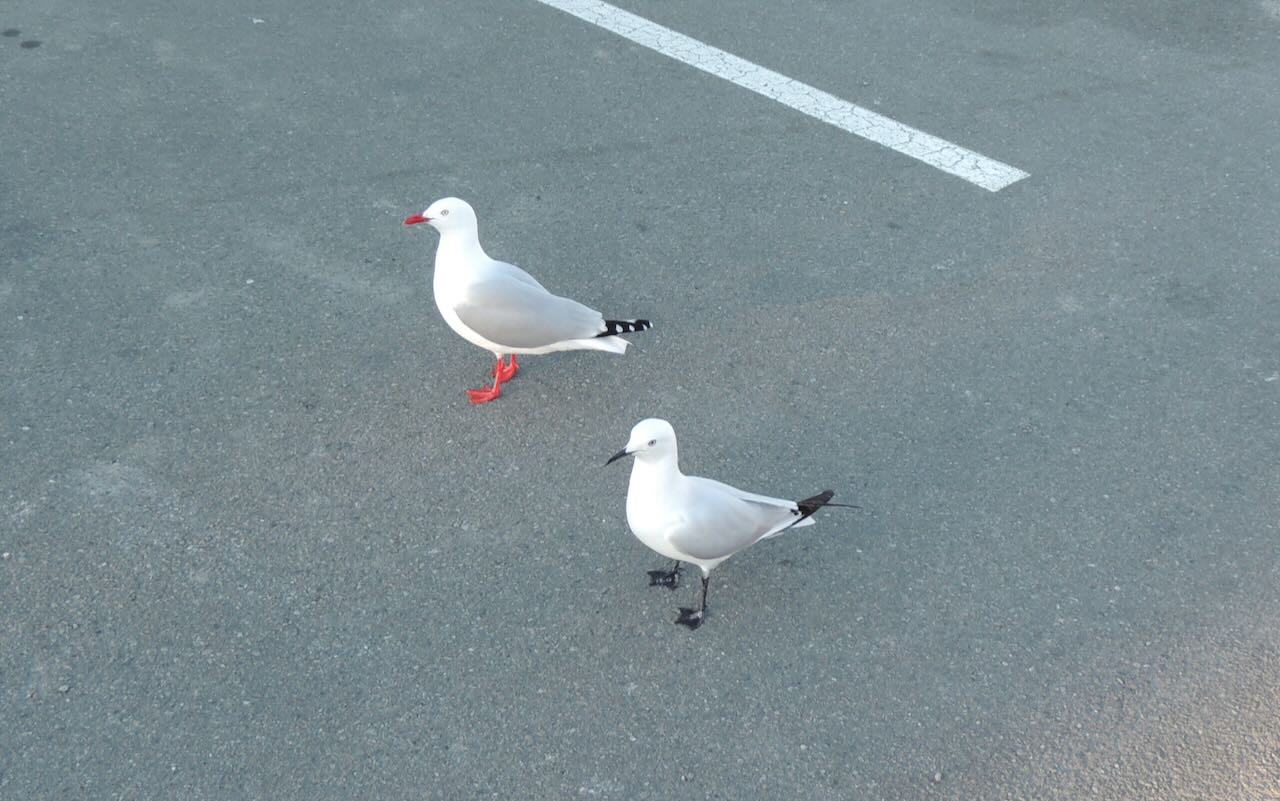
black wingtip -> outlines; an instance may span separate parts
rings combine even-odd
[[[647,330],[653,327],[651,321],[646,319],[638,319],[634,320],[604,320],[606,330],[595,336],[600,337],[616,336],[620,334],[637,332]]]
[[[821,508],[829,506],[860,509],[861,507],[848,504],[832,503],[831,499],[834,495],[833,490],[825,490],[816,495],[796,502],[798,507],[802,514],[800,520],[812,515]]]

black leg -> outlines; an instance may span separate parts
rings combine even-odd
[[[705,574],[702,577],[702,590],[701,605],[699,609],[695,610],[691,608],[681,607],[679,616],[676,623],[688,626],[691,629],[695,629],[703,623],[705,616],[709,579],[709,575]]]
[[[669,571],[656,570],[648,571],[648,575],[650,579],[650,586],[663,586],[671,590],[675,590],[679,585],[681,570],[679,561],[674,561],[672,566]]]

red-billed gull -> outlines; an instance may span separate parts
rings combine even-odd
[[[599,350],[622,354],[630,343],[617,335],[651,328],[649,320],[606,320],[600,313],[576,301],[550,293],[530,274],[514,265],[490,258],[479,244],[477,218],[472,207],[461,199],[450,197],[435,201],[427,209],[404,220],[406,226],[425,222],[441,234],[435,257],[433,288],[437,307],[449,326],[464,339],[493,353],[497,362],[493,371],[494,384],[489,389],[467,390],[472,403],[484,403],[500,397],[502,385],[519,371],[516,354],[539,354],[567,350]]]

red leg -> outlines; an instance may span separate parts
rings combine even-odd
[[[518,373],[519,369],[515,354],[510,354],[509,364],[505,365],[499,360],[494,373],[500,382],[504,382],[508,381]]]
[[[487,389],[471,390],[466,391],[472,404],[479,404],[489,402],[501,396],[501,381],[496,374],[492,388]]]

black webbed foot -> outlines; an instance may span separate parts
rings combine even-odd
[[[675,622],[678,624],[687,626],[692,630],[698,628],[704,621],[705,617],[704,610],[681,607],[679,616]]]
[[[678,588],[680,581],[681,569],[677,563],[671,570],[652,570],[647,572],[650,580],[650,586],[663,586],[670,590],[674,590]]]

